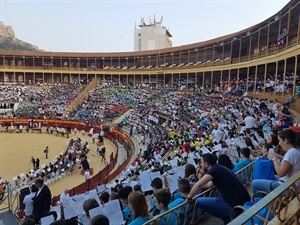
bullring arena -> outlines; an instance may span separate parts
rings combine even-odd
[[[31,133],[25,133],[14,134],[16,133],[0,133],[1,149],[0,157],[1,159],[1,174],[5,174],[7,180],[12,183],[14,183],[13,178],[14,177],[23,173],[27,174],[33,167],[31,161],[31,156],[33,156],[40,159],[40,167],[47,165],[57,156],[66,150],[66,144],[68,140],[64,137],[49,134]],[[84,176],[80,174],[80,171],[78,171],[70,176],[66,176],[58,182],[51,184],[51,190],[53,195],[59,195],[65,189],[70,189],[80,184],[84,181]],[[92,152],[98,147],[92,143],[92,138],[79,134],[75,135],[74,133],[70,135],[70,139],[79,137],[89,142],[90,143],[91,153],[89,158],[89,162],[94,171],[97,172],[104,168],[106,164],[105,162],[101,162],[101,158],[99,154],[92,155]],[[109,142],[105,140],[105,145],[107,150],[106,154],[109,155],[113,152],[116,153],[115,147]],[[45,157],[45,153],[43,152],[46,146],[49,146],[50,152],[47,160]]]
[[[151,183],[157,178],[161,178],[161,185],[174,195],[171,203],[165,208],[167,215],[175,213],[178,224],[244,224],[252,219],[268,224],[299,224],[300,197],[298,191],[300,178],[298,152],[300,147],[296,138],[300,130],[300,1],[291,0],[280,12],[260,23],[240,31],[210,40],[167,49],[136,52],[102,53],[34,52],[0,50],[0,110],[1,116],[0,151],[0,176],[9,182],[1,207],[5,212],[0,219],[7,225],[13,225],[14,216],[21,217],[23,212],[19,203],[9,201],[20,197],[22,187],[17,188],[13,178],[22,174],[22,183],[33,164],[29,164],[31,156],[39,158],[41,168],[53,161],[52,167],[39,172],[52,192],[51,204],[54,209],[63,191],[68,188],[72,200],[93,193],[98,202],[106,189],[112,197],[119,199],[120,185],[136,188],[147,196],[149,212],[154,209],[151,205],[153,194],[157,187]],[[200,201],[213,199],[216,193],[211,187],[196,193],[191,186],[205,176],[204,167],[210,169],[215,162],[204,161],[204,153],[218,157],[218,165],[222,156],[229,159],[226,165],[233,172],[228,175],[238,187],[238,192],[232,191],[229,198],[245,195],[253,195],[256,180],[273,180],[278,186],[267,185],[267,195],[261,198],[257,205],[248,209],[239,216],[232,211],[236,204],[227,203],[220,211],[218,207],[206,208]],[[268,163],[273,165],[273,178],[257,179],[254,171],[256,162],[263,157],[268,158]],[[80,174],[79,166],[85,158],[80,155],[86,150],[83,146],[86,141],[89,145],[88,161],[95,173],[89,180]],[[102,129],[104,142],[100,141],[106,148],[106,163],[99,154],[93,154]],[[130,220],[121,216],[121,206],[126,208],[126,203],[114,205],[119,217],[112,218],[113,213],[105,212],[111,224],[118,224],[113,219]],[[147,219],[146,224],[157,224],[165,218],[163,213]],[[296,151],[293,162],[287,160],[282,152]],[[281,158],[289,164],[289,172],[281,172]],[[72,218],[80,219],[88,213],[76,211]],[[222,188],[229,184],[223,180],[222,185],[214,185],[223,196]],[[187,182],[187,189],[180,189],[178,182]],[[49,146],[49,160],[45,159],[45,146]],[[83,139],[68,147],[69,140]],[[248,164],[238,168],[239,162],[246,160]],[[178,192],[181,196],[179,201],[175,197]],[[104,204],[113,204],[113,198]],[[262,209],[268,210],[266,214],[261,214]],[[221,179],[209,174],[212,179]],[[267,146],[275,152],[265,150]],[[280,177],[276,181],[274,172]],[[291,132],[286,136],[282,136],[286,132]],[[65,137],[70,130],[70,137]],[[72,165],[79,169],[74,171]]]

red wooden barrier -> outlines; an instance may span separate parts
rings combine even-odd
[[[134,148],[134,144],[132,140],[131,140],[129,136],[116,129],[112,129],[112,132],[105,132],[105,138],[109,140],[114,144],[117,149],[117,154],[116,152],[115,157],[112,153],[109,157],[110,163],[106,166],[100,171],[92,178],[88,181],[84,182],[76,187],[70,190],[70,196],[83,193],[88,189],[92,189],[96,187],[100,184],[106,184],[112,181],[116,177],[121,174],[122,170],[127,167],[131,159]],[[114,169],[117,163],[118,156],[118,152],[117,141],[122,144],[123,144],[127,154],[126,158],[124,160],[118,167]],[[55,203],[59,200],[59,196],[54,196],[52,200],[52,204]],[[106,130],[110,128],[105,127]]]

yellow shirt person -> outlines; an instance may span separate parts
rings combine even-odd
[[[169,133],[169,138],[172,139],[175,137],[175,133],[172,129]]]

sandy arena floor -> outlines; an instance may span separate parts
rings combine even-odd
[[[59,137],[55,135],[34,133],[23,133],[19,134],[13,133],[12,134],[6,133],[0,133],[0,176],[4,180],[12,182],[12,177],[17,176],[21,173],[27,173],[33,166],[29,164],[31,156],[40,159],[40,165],[49,164],[55,156],[60,154],[64,149],[65,151],[68,139],[63,137]],[[49,186],[53,196],[61,194],[65,188],[71,189],[84,181],[84,177],[81,175],[79,170],[77,173],[71,176],[67,176],[61,181],[59,181]],[[76,134],[82,139],[88,142],[90,146],[89,161],[90,165],[94,170],[94,174],[98,173],[105,165],[100,161],[100,157],[97,153],[94,157],[92,153],[96,148],[96,144],[93,144],[91,138],[87,136],[83,136],[80,134]],[[110,142],[105,141],[107,159],[111,152],[116,152],[116,150]],[[49,146],[49,152],[48,159],[46,159],[44,150],[46,146]],[[73,133],[69,138],[77,138]]]

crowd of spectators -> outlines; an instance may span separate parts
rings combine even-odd
[[[223,165],[235,173],[263,154],[261,148],[268,142],[275,148],[274,135],[277,139],[277,131],[294,126],[294,121],[288,110],[282,105],[276,101],[252,99],[244,96],[233,95],[228,92],[222,93],[204,89],[191,87],[187,90],[177,91],[167,87],[149,89],[126,87],[115,87],[102,85],[94,89],[77,109],[71,118],[93,124],[104,122],[112,112],[114,108],[125,108],[116,112],[115,117],[121,115],[129,108],[134,109],[132,114],[124,119],[117,127],[128,131],[130,135],[138,135],[140,140],[139,153],[131,165],[125,168],[118,181],[110,186],[116,186],[109,193],[111,199],[120,199],[122,203],[123,219],[133,224],[150,220],[152,217],[148,210],[144,210],[144,196],[153,194],[159,199],[159,194],[152,185],[155,179],[159,178],[163,184],[165,178],[166,186],[173,197],[165,201],[157,202],[150,200],[148,207],[150,212],[154,204],[161,203],[155,206],[163,212],[171,208],[170,202],[180,198],[173,206],[177,205],[194,195],[199,189],[189,187],[197,182],[206,187],[201,181],[205,176],[205,171],[200,171],[199,164],[206,166],[209,170],[214,167],[218,157],[218,163]],[[60,160],[56,159],[56,165],[67,165],[78,157],[72,154],[78,151],[69,147]],[[128,186],[136,190],[140,190],[145,195],[129,194],[133,191],[121,191]],[[200,208],[218,217],[217,206],[214,211],[199,205]],[[232,175],[232,180],[238,190],[244,192]],[[219,216],[223,221],[228,223],[229,215]],[[275,162],[278,157],[269,154],[270,159]],[[150,178],[152,190],[145,186]],[[171,185],[177,177],[179,186]],[[226,214],[234,205],[226,206]],[[299,170],[296,164],[292,174]],[[213,178],[216,174],[210,171],[209,175]],[[298,146],[293,139],[291,146]],[[128,210],[128,203],[135,205]],[[220,190],[221,196],[229,193],[222,193],[222,186]],[[281,143],[283,150],[288,147]],[[215,155],[207,157],[202,157],[207,154]],[[248,199],[248,195],[244,194],[244,199]],[[139,209],[136,204],[141,204]],[[66,171],[69,168],[61,168]],[[101,197],[95,201],[101,201]]]
[[[29,86],[14,84],[10,84],[0,85],[0,102],[6,102],[11,105],[15,102],[19,103],[16,108],[9,106],[13,111],[12,116],[19,117],[36,117],[37,114],[42,118],[58,118],[60,119],[69,117],[69,115],[64,114],[65,110],[84,88],[78,79],[73,79],[72,83],[68,84]],[[113,119],[123,114],[128,108],[137,106],[137,101],[130,90],[132,86],[131,80],[127,86],[122,86],[120,80],[114,78],[110,80],[105,79],[101,80],[101,85],[91,91],[81,104],[72,113],[69,119],[78,120],[87,123],[102,123]],[[242,75],[239,78],[232,76],[229,82],[228,77],[223,77],[222,82],[215,78],[212,81],[213,91],[223,91],[241,96],[245,91],[252,92],[255,87],[257,92],[265,91],[280,94],[283,92],[292,94],[292,89],[295,75],[296,77],[296,83],[300,81],[297,75],[290,73],[286,73],[286,75],[279,74],[277,75],[267,74],[266,78],[262,75],[258,74],[256,80],[254,75],[250,74],[247,83],[247,77]],[[143,79],[142,83],[135,86],[139,88],[141,95],[147,95],[150,93],[143,93],[143,87],[149,87],[153,89],[164,88],[168,91],[187,88],[194,88],[199,81],[193,77],[183,78],[173,78],[172,83],[165,84],[161,78],[156,79],[148,77]],[[211,82],[207,82],[202,88],[206,89],[210,88]],[[1,117],[7,117],[4,111],[0,109]],[[248,85],[247,91],[245,86]]]
[[[149,100],[149,96],[145,96],[150,93],[142,89],[134,89],[123,87],[118,87],[114,88],[110,86],[105,85],[101,85],[91,91],[88,95],[78,107],[71,115],[70,118],[73,120],[79,120],[86,123],[91,124],[100,123],[111,121],[125,113],[129,108],[135,108],[139,102],[145,102]],[[136,94],[140,95],[139,96],[138,101],[136,98]]]
[[[233,206],[242,204],[250,199],[249,195],[230,170],[234,172],[239,170],[246,166],[260,154],[265,154],[260,148],[267,143],[273,147],[278,144],[277,136],[275,130],[281,130],[292,125],[292,119],[287,111],[278,103],[265,100],[256,100],[228,95],[221,95],[201,93],[196,90],[192,93],[187,93],[183,96],[177,93],[164,93],[164,90],[154,90],[158,94],[152,105],[140,104],[134,114],[125,119],[123,123],[128,129],[131,135],[139,135],[142,141],[141,152],[131,165],[123,171],[122,175],[114,184],[98,186],[93,198],[85,200],[82,206],[84,210],[85,215],[73,214],[81,220],[92,222],[99,216],[106,217],[110,224],[113,219],[112,215],[122,211],[122,219],[129,224],[139,224],[149,221],[155,215],[164,213],[189,199],[199,192],[199,187],[208,188],[208,183],[203,183],[207,176],[214,182],[221,181],[215,184],[223,199],[218,196],[204,197],[197,200],[198,213],[199,217],[203,210],[222,219],[226,223],[230,221],[229,214]],[[191,217],[189,205],[185,205],[165,215],[160,221],[161,224],[171,224],[175,221],[179,224],[187,224]],[[121,202],[121,206],[116,207],[114,213],[105,213],[105,209],[115,205],[116,198]],[[224,157],[229,159],[228,169],[219,165],[227,165],[220,160]],[[77,200],[78,196],[74,200],[70,197],[64,200],[63,205]],[[294,131],[290,129],[288,137],[294,136]],[[222,206],[214,204],[221,199],[223,201]],[[299,170],[298,165],[294,164],[294,173]],[[278,138],[284,138],[284,129],[281,136],[279,133]],[[210,106],[203,110],[203,104]],[[161,117],[169,119],[161,122]],[[191,100],[198,95],[200,99]],[[221,172],[227,176],[216,175]],[[160,112],[154,107],[161,108]],[[289,144],[295,145],[294,140]],[[283,141],[280,146],[285,147]],[[257,182],[253,182],[255,189]],[[288,174],[289,178],[293,174]],[[203,170],[207,167],[208,171]],[[166,104],[166,98],[169,104]],[[135,129],[131,130],[135,125]]]
[[[70,84],[66,84],[62,85],[58,84],[52,85],[28,86],[22,85],[0,85],[0,98],[2,102],[14,103],[18,103],[16,109],[13,109],[11,116],[18,118],[57,118],[61,119],[65,116],[64,114],[65,110],[78,95],[82,92],[84,88],[79,81],[75,80]],[[4,114],[3,117],[7,117],[9,115]]]
[[[280,94],[285,93],[292,94],[294,82],[295,80],[297,87],[300,82],[300,77],[292,73],[287,72],[285,76],[282,74],[277,74],[277,76],[274,74],[267,74],[266,77],[262,74],[257,74],[256,79],[254,74],[250,74],[247,83],[247,78],[245,75],[239,76],[238,80],[237,77],[231,77],[231,81],[229,83],[225,78],[221,85],[219,79],[214,79],[213,84],[218,87],[225,91],[234,92],[238,91],[245,92],[247,84],[248,84],[247,92],[253,92],[255,87],[256,92],[263,92],[263,91],[280,95]]]

